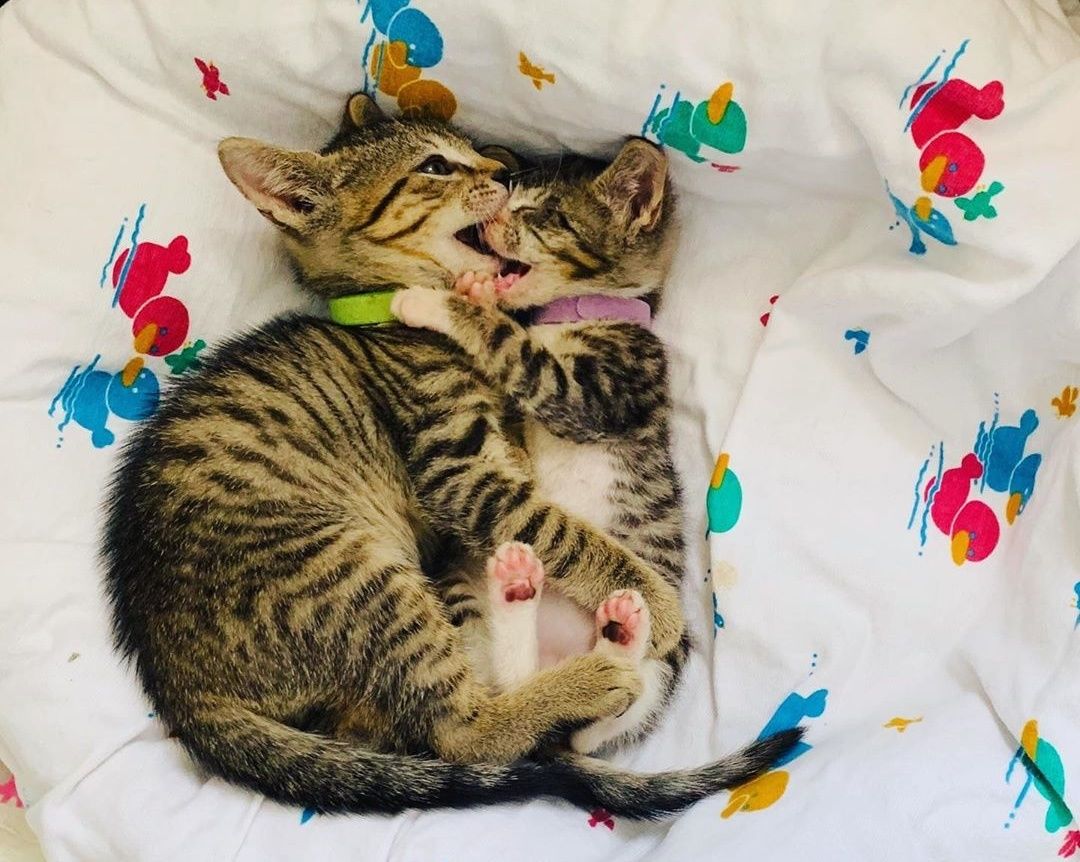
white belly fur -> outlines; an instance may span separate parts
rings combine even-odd
[[[534,466],[537,488],[541,496],[606,533],[613,526],[615,513],[610,500],[610,490],[616,478],[614,459],[603,445],[577,443],[556,437],[532,421],[528,421],[525,428],[526,446]],[[583,609],[553,589],[551,581],[547,581],[542,595],[538,618],[538,629],[541,667],[549,666],[566,657],[590,651],[595,643],[594,609]]]
[[[590,523],[603,532],[609,532],[616,516],[610,501],[610,492],[617,478],[612,456],[604,444],[578,443],[558,438],[530,420],[526,425],[526,447],[534,466],[537,488],[542,497],[557,504],[570,513]]]

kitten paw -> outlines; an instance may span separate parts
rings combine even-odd
[[[551,669],[550,690],[553,702],[566,704],[561,711],[568,717],[572,716],[584,721],[593,721],[622,715],[643,692],[644,684],[638,665],[623,655],[602,655],[595,652],[570,658]]]
[[[636,590],[626,589],[613,592],[600,606],[596,612],[597,649],[614,654],[620,654],[636,659],[642,659],[649,645],[651,625],[651,616],[643,598]]]
[[[484,307],[489,307],[494,305],[496,301],[495,277],[470,271],[460,276],[454,284],[455,293],[467,300],[472,304]]]
[[[536,556],[531,546],[520,542],[507,542],[500,546],[487,562],[487,573],[493,597],[500,602],[511,603],[525,602],[539,597],[544,579],[544,569],[542,563]]]
[[[475,305],[487,307],[495,306],[502,295],[512,287],[520,277],[517,273],[512,273],[506,276],[498,275],[494,276],[470,271],[465,273],[456,280],[454,287],[456,293]]]
[[[447,301],[450,295],[445,291],[420,287],[412,287],[396,292],[391,301],[391,313],[400,321],[410,327],[427,329],[447,334],[451,333],[452,323]]]

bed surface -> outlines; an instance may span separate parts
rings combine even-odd
[[[497,3],[493,0],[296,0],[290,4],[14,1],[0,9],[0,345],[0,456],[6,493],[0,497],[0,759],[12,769],[48,860],[663,860],[704,859],[1053,860],[1080,850],[1080,826],[1073,820],[1080,759],[1078,644],[1080,581],[1080,43],[1053,0],[842,2]],[[609,156],[624,136],[639,133],[667,147],[685,226],[657,329],[671,347],[677,462],[685,484],[691,559],[684,599],[696,649],[666,725],[620,763],[643,771],[698,764],[781,726],[807,725],[806,748],[752,785],[705,801],[666,824],[637,824],[551,802],[391,817],[325,817],[275,804],[194,771],[111,649],[95,549],[102,491],[121,443],[157,405],[159,395],[229,333],[306,303],[293,285],[272,232],[226,181],[216,161],[215,141],[232,134],[315,148],[331,134],[347,93],[366,86],[389,111],[422,106],[458,121],[479,140],[544,152],[564,147]]]

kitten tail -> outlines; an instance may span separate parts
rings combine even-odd
[[[278,801],[327,813],[397,813],[405,809],[464,808],[549,797],[560,798],[587,809],[602,806],[615,815],[635,819],[656,819],[679,811],[703,798],[746,782],[766,770],[801,739],[803,728],[780,732],[706,767],[653,774],[637,774],[619,770],[600,760],[574,755],[543,762],[526,762],[506,766],[454,764],[429,758],[373,752],[348,742],[294,729],[237,705],[205,711],[173,730],[196,760],[213,772]]]

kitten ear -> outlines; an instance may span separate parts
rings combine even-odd
[[[667,175],[667,159],[663,150],[642,138],[634,138],[627,141],[614,160],[594,182],[594,188],[616,218],[633,233],[642,230],[648,231],[655,227],[661,215]]]
[[[496,145],[490,145],[479,148],[477,151],[480,155],[498,162],[505,166],[510,172],[514,173],[520,171],[523,165],[522,161],[516,154],[504,147]]]
[[[306,224],[308,216],[322,200],[330,194],[329,183],[321,164],[322,157],[311,152],[285,150],[251,139],[232,137],[222,140],[218,148],[219,159],[227,176],[247,199],[254,204],[261,214],[278,227],[300,229]]]
[[[383,120],[386,116],[371,96],[362,90],[351,95],[347,101],[340,131],[359,128]]]

